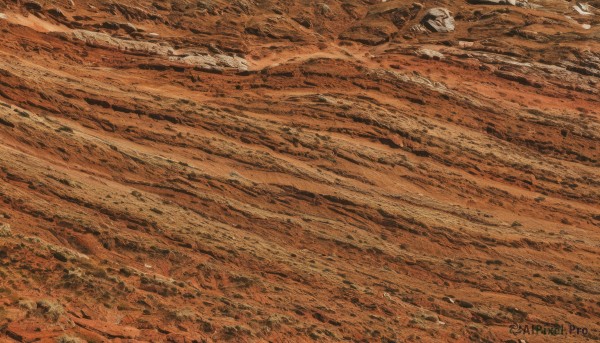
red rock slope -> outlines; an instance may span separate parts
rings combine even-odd
[[[0,342],[307,342],[426,342],[546,342],[546,335],[511,334],[510,325],[576,325],[587,333],[564,333],[573,342],[600,340],[600,120],[600,2],[575,10],[572,2],[544,0],[497,5],[463,1],[299,1],[73,1],[0,1]],[[447,9],[455,30],[441,34],[420,19],[435,7]],[[448,28],[450,18],[434,18],[438,24]]]

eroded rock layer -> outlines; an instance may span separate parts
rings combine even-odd
[[[567,333],[570,341],[600,340],[600,119],[600,2],[540,1],[408,1],[310,0],[94,1],[63,1],[0,1],[0,340],[11,342],[142,342],[298,342],[511,341],[543,342],[546,337],[513,335],[509,325],[576,325],[587,333]]]

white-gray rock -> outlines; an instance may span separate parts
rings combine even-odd
[[[421,22],[425,27],[431,31],[436,32],[451,32],[455,30],[455,22],[453,17],[451,13],[448,9],[439,7],[441,8],[432,8],[427,11]]]
[[[577,4],[573,6],[573,7],[578,14],[583,15],[593,15],[590,10],[589,5],[582,3],[577,3]]]
[[[422,58],[434,60],[442,60],[446,57],[443,54],[437,51],[429,49],[423,48],[422,48],[415,51],[415,55],[416,55]]]
[[[245,71],[249,69],[248,61],[241,57],[222,54],[209,54],[201,52],[180,50],[176,50],[165,42],[159,42],[157,43],[116,38],[104,33],[81,30],[73,30],[70,35],[73,39],[82,41],[89,45],[94,46],[119,50],[123,51],[138,52],[167,57],[169,61],[215,70],[232,69],[240,71]],[[156,37],[159,35],[150,33],[149,36]],[[62,35],[66,35],[63,33],[56,33]]]
[[[175,56],[171,56],[169,60],[208,69],[218,70],[225,69],[235,69],[240,71],[244,71],[248,70],[248,62],[243,58],[235,56],[230,56],[222,54],[210,55],[204,54],[202,55],[194,55],[182,57]]]

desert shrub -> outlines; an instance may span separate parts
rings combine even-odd
[[[12,237],[12,233],[11,228],[9,224],[0,224],[0,237],[4,238],[11,237]]]
[[[169,318],[179,322],[185,322],[194,321],[198,318],[197,317],[196,313],[189,309],[179,309],[169,313]]]
[[[56,321],[65,313],[64,308],[57,302],[52,301],[48,300],[41,300],[37,302],[37,308],[41,310],[44,315],[51,320]]]
[[[57,340],[57,343],[85,343],[85,341],[75,336],[63,335],[64,336],[60,336]]]

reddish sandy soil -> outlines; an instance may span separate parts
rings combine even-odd
[[[0,342],[520,342],[586,342],[600,339],[600,1],[589,1],[591,15],[579,15],[568,1],[532,0],[526,7],[471,4],[466,1],[424,1],[421,7],[410,1],[309,0],[93,1],[0,1],[0,172]],[[450,33],[429,32],[418,25],[428,8],[442,6],[453,12],[456,30]],[[510,332],[515,323],[522,326],[564,324],[566,332],[559,337]],[[570,324],[582,329],[568,333]]]

